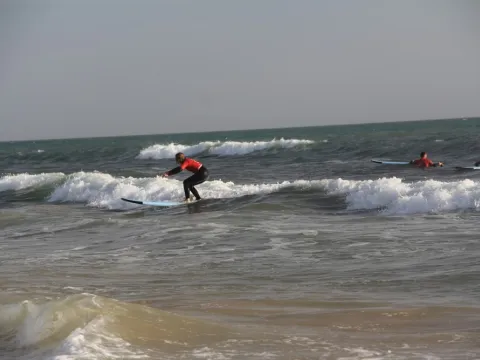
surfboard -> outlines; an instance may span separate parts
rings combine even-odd
[[[458,170],[466,170],[464,171],[473,170],[480,170],[480,166],[476,166],[464,167],[456,166],[455,169]]]
[[[134,200],[123,198],[121,198],[121,200],[132,203],[141,205],[154,206],[165,207],[176,206],[185,204],[189,204],[184,202],[162,201],[158,201],[156,202],[150,201],[142,201]]]
[[[405,162],[401,161],[390,161],[378,160],[374,160],[372,159],[371,161],[378,164],[391,165],[408,165],[411,163],[408,161]]]

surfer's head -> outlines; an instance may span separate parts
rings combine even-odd
[[[184,162],[185,160],[185,155],[182,153],[180,152],[175,155],[175,161],[180,164]]]
[[[426,158],[427,156],[426,152],[421,152],[420,154],[420,158]]]

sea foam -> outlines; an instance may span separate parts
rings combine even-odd
[[[221,156],[233,156],[244,155],[263,150],[275,148],[281,148],[288,149],[313,144],[314,141],[302,139],[287,139],[282,138],[269,141],[244,142],[232,141],[224,141],[202,142],[195,145],[186,145],[170,143],[171,144],[156,144],[143,149],[137,157],[139,159],[159,159],[172,158],[178,152],[183,152],[188,156],[198,155],[205,152],[211,154]]]
[[[54,183],[63,179],[66,174],[60,173],[52,173],[32,174],[22,173],[24,174],[7,175],[0,178],[0,191],[15,190],[19,190],[31,187],[37,187]]]
[[[335,179],[280,181],[271,183],[239,184],[229,181],[216,180],[204,182],[198,188],[203,197],[213,199],[243,197],[241,196],[274,193],[290,187],[298,190],[315,188],[330,195],[344,197],[348,210],[376,210],[385,215],[401,215],[423,213],[434,213],[480,209],[480,183],[469,179],[448,182],[433,180],[418,181],[409,183],[395,177],[370,180],[355,180]],[[29,187],[33,188],[50,184],[53,192],[45,199],[50,202],[79,202],[89,206],[111,209],[127,209],[137,206],[121,201],[121,197],[145,201],[179,201],[184,197],[182,180],[170,178],[152,177],[141,178],[127,177],[117,177],[99,172],[78,172],[68,175],[57,173],[32,175],[26,174],[10,175],[0,178],[0,191],[17,190]],[[323,201],[323,194],[318,201]]]

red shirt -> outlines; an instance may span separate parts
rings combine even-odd
[[[426,158],[422,158],[414,161],[413,164],[418,166],[421,167],[427,167],[434,166],[434,164],[430,159]]]
[[[185,158],[184,162],[180,165],[181,169],[184,170],[186,169],[187,170],[194,173],[198,172],[198,171],[203,165],[199,162],[193,159],[189,158]]]

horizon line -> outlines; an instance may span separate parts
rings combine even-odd
[[[373,122],[359,123],[350,123],[334,124],[312,125],[288,126],[260,128],[238,129],[201,131],[177,132],[158,133],[148,134],[148,133],[128,135],[116,135],[94,136],[68,137],[42,138],[38,138],[14,140],[0,140],[0,143],[33,142],[38,141],[78,140],[111,138],[133,137],[156,136],[164,136],[186,134],[184,135],[196,134],[234,132],[244,132],[268,130],[280,130],[308,128],[327,127],[331,127],[356,126],[377,124],[380,125],[384,124],[405,123],[418,122],[437,121],[460,120],[471,120],[480,118],[480,116],[464,116],[462,117],[456,117],[433,119],[421,119],[413,120],[391,121]]]

